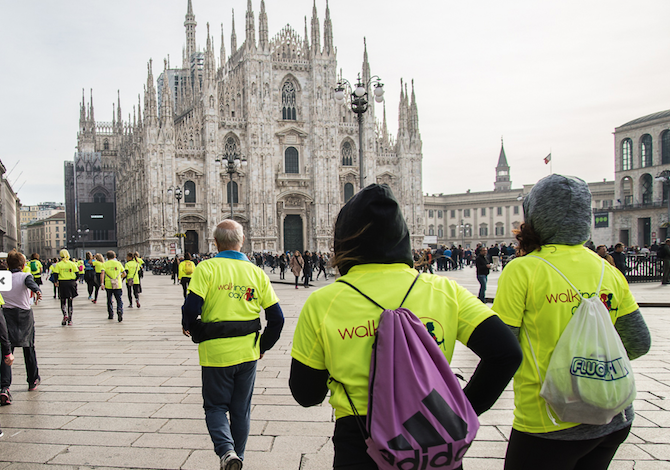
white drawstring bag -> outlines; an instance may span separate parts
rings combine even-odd
[[[572,318],[563,332],[553,352],[543,381],[527,329],[526,334],[542,386],[540,396],[545,400],[561,421],[597,425],[607,424],[633,402],[636,392],[633,370],[626,351],[606,309],[599,296],[605,269],[604,263],[598,288],[595,295],[589,298],[584,297],[562,272],[545,259],[533,256],[547,263],[563,277],[580,297],[581,301]],[[556,423],[548,408],[547,410],[552,422]]]

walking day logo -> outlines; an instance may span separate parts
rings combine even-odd
[[[378,324],[375,320],[368,320],[366,323],[337,330],[342,340],[348,339],[373,337],[377,334]],[[444,345],[444,329],[439,321],[429,317],[419,317],[429,333],[441,350],[445,350]]]
[[[227,294],[231,298],[239,300],[251,301],[256,299],[255,292],[255,288],[239,285],[235,285],[231,282],[225,284],[219,285],[218,290],[226,290],[231,291]]]
[[[555,303],[575,303],[572,309],[573,315],[580,302],[580,294],[585,298],[590,298],[597,295],[594,291],[593,293],[583,292],[577,293],[568,287],[565,292],[561,292],[554,294],[545,294],[546,301],[550,304]],[[608,311],[618,311],[618,308],[612,308],[613,293],[601,293],[599,298]]]

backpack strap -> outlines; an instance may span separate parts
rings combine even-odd
[[[375,301],[349,282],[345,281],[340,278],[335,282],[341,282],[349,286],[355,290],[382,310],[385,310],[385,308]],[[416,283],[421,273],[419,273],[415,278],[404,297],[399,307],[397,308],[401,308],[408,296],[410,292]]]
[[[532,255],[527,256],[541,260],[553,268],[560,276],[564,278],[573,289],[580,297],[581,299],[585,299],[580,292],[569,280],[562,272],[551,263],[547,260],[541,257]],[[602,267],[600,279],[596,294],[600,294],[599,293],[601,289],[604,276],[605,265],[605,261],[606,260],[602,259]]]

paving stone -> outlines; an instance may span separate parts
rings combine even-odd
[[[131,445],[135,447],[144,447],[160,449],[164,448],[185,449],[199,449],[204,450],[209,449],[213,449],[213,445],[208,434],[181,434],[159,433],[144,433],[136,440]]]
[[[148,418],[155,414],[159,409],[165,405],[161,404],[131,403],[89,403],[79,407],[76,411],[76,416],[92,416],[115,417]]]
[[[263,432],[264,435],[279,436],[315,436],[332,437],[334,430],[334,422],[327,422],[323,423],[319,422],[302,422],[297,425],[293,422],[281,421],[269,421]]]
[[[5,441],[1,443],[2,454],[0,456],[0,460],[7,462],[21,462],[44,463],[51,461],[57,455],[67,449],[67,446],[61,445],[36,444],[26,443],[17,443]]]
[[[194,404],[166,404],[150,416],[154,418],[167,418],[171,419],[175,418],[184,419],[205,419],[205,413],[202,404],[198,405]]]
[[[653,457],[654,459],[670,461],[670,443],[664,443],[662,444],[639,444],[637,447],[644,451]]]
[[[296,439],[295,436],[279,436],[274,439],[274,444],[272,448],[273,452],[287,453],[294,452],[302,454],[305,453],[318,453],[323,447],[331,442],[329,437],[317,437],[303,436],[299,439]]]
[[[77,417],[66,425],[60,427],[64,429],[79,430],[110,431],[150,432],[155,432],[162,428],[166,423],[167,419],[159,419],[139,418],[125,417],[121,418],[117,417]]]
[[[299,421],[320,422],[329,420],[332,413],[331,407],[318,407],[304,408],[298,405],[292,406],[284,406],[256,405],[251,413],[251,419],[274,421],[288,421],[295,422]]]
[[[162,426],[159,431],[161,433],[175,433],[198,434],[208,434],[208,433],[204,417],[201,419],[179,419],[161,420],[167,423]]]
[[[168,449],[164,448],[157,452],[152,449],[135,447],[108,447],[86,446],[70,446],[67,451],[59,454],[53,458],[53,462],[57,464],[83,465],[90,466],[108,466],[158,469],[168,469],[181,468],[191,451],[179,449]]]
[[[129,446],[142,436],[140,433],[126,432],[108,432],[85,430],[77,431],[58,429],[17,429],[5,428],[6,436],[13,442],[19,442],[41,444],[89,445],[110,446]]]
[[[504,466],[504,458],[490,458],[492,457],[485,458],[471,457],[469,451],[463,459],[463,468],[469,470],[503,470]]]

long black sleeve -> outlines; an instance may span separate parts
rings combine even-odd
[[[518,340],[506,325],[502,322],[498,316],[492,316],[480,324],[472,333],[466,346],[477,354],[481,359],[472,377],[464,389],[464,392],[478,416],[492,407],[516,372],[522,361],[523,357]]]
[[[279,303],[276,303],[266,309],[265,308],[265,313],[267,324],[260,338],[260,353],[262,354],[273,347],[279,338],[284,324],[284,316]]]
[[[306,407],[317,405],[323,402],[327,394],[328,390],[327,384],[329,378],[329,374],[328,370],[322,370],[314,369],[292,358],[289,382],[289,386],[293,397],[301,406]]]

